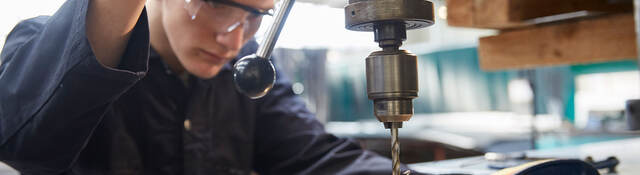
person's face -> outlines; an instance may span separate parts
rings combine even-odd
[[[234,8],[221,14],[219,9],[206,3],[202,3],[196,13],[190,13],[186,7],[187,3],[183,0],[165,0],[163,5],[162,23],[170,46],[174,54],[184,69],[192,74],[202,78],[210,78],[216,75],[222,67],[237,55],[241,48],[257,31],[261,21],[260,15],[254,15],[246,11],[239,8]],[[274,0],[232,0],[237,3],[257,9],[265,10],[273,8],[274,4]],[[230,31],[226,30],[220,30],[228,27],[230,22],[237,22],[244,21],[237,27]],[[191,19],[192,15],[195,15],[195,19]],[[193,1],[203,1],[201,0],[190,0]]]

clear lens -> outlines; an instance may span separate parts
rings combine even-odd
[[[198,20],[212,21],[215,26],[214,30],[217,33],[227,33],[232,31],[242,26],[245,32],[249,31],[255,24],[252,24],[253,22],[260,21],[253,18],[263,18],[261,17],[254,17],[248,12],[242,9],[235,7],[227,5],[210,2],[206,2],[202,0],[185,0],[185,4],[184,8],[186,9],[191,20],[195,20],[197,16],[197,18],[202,18]]]
[[[203,1],[199,0],[185,0],[185,4],[184,8],[186,9],[188,14],[191,19],[191,20],[195,20],[198,12],[204,3]]]
[[[240,22],[235,22],[237,23],[230,25],[231,26],[227,27],[226,32],[230,32],[234,30],[239,26],[242,25],[244,26],[244,24]]]

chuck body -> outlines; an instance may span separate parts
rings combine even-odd
[[[367,91],[369,99],[374,100],[374,113],[378,120],[382,122],[401,122],[408,121],[413,114],[413,106],[412,99],[417,98],[418,88],[417,61],[417,56],[404,50],[399,50],[395,51],[381,51],[373,52],[366,60]]]

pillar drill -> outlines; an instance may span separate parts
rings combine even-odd
[[[412,100],[418,96],[417,56],[405,50],[399,49],[406,37],[406,30],[428,27],[434,23],[433,4],[425,0],[350,0],[345,8],[345,21],[347,29],[355,31],[374,31],[374,40],[382,50],[371,53],[366,59],[367,97],[374,102],[374,115],[391,133],[391,148],[393,175],[400,175],[398,128],[402,128],[402,122],[408,121],[413,114],[413,107]]]

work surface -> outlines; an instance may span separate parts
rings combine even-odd
[[[617,168],[619,175],[636,175],[640,174],[640,138],[627,139],[595,143],[585,144],[584,145],[552,149],[533,151],[527,151],[527,156],[532,157],[551,158],[574,158],[583,159],[588,156],[593,157],[596,161],[605,159],[610,156],[615,156],[621,161]],[[488,163],[481,157],[464,158],[413,164],[409,165],[412,169],[420,172],[438,174],[450,174],[455,173],[481,175],[487,175],[496,171],[488,168]],[[4,164],[0,162],[0,175],[17,175],[19,174]]]
[[[615,156],[621,161],[617,167],[618,175],[636,175],[640,174],[640,138],[627,139],[595,143],[585,144],[584,145],[545,150],[527,151],[526,153],[528,157],[553,158],[574,158],[583,159],[590,155],[595,161],[603,160],[611,156]],[[488,168],[488,162],[482,157],[472,157],[468,158],[464,158],[413,164],[409,166],[419,172],[439,174],[451,174],[455,173],[466,174],[483,175],[490,174],[496,171]]]

